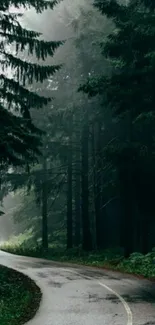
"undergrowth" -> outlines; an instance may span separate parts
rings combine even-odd
[[[19,325],[23,324],[32,318],[35,314],[39,306],[41,298],[41,294],[40,290],[31,279],[20,273],[16,271],[0,265],[0,325]]]
[[[19,255],[23,255],[37,257],[41,257],[56,261],[65,262],[69,262],[73,263],[86,265],[100,267],[104,267],[128,273],[132,273],[134,274],[141,275],[148,278],[155,278],[155,248],[150,252],[148,254],[144,255],[138,252],[133,253],[127,260],[123,256],[123,252],[119,248],[109,249],[101,251],[84,252],[81,248],[75,248],[68,250],[65,249],[63,245],[58,245],[58,243],[50,245],[48,253],[42,252],[40,246],[35,243],[28,245],[24,242],[19,244],[19,242],[14,243],[10,242],[6,243],[1,246],[1,249],[8,252]]]

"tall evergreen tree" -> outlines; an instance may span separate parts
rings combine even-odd
[[[120,145],[115,156],[119,178],[122,203],[124,207],[124,215],[125,221],[121,230],[125,233],[124,239],[125,255],[128,256],[134,249],[133,244],[135,213],[135,204],[138,204],[140,212],[142,216],[143,229],[148,228],[148,216],[151,212],[148,203],[147,215],[145,207],[148,195],[145,191],[150,191],[149,187],[143,186],[143,190],[146,193],[145,200],[137,199],[141,191],[140,179],[144,179],[144,175],[148,170],[144,168],[149,162],[153,161],[154,149],[150,150],[150,141],[146,141],[147,136],[145,134],[146,148],[146,155],[143,151],[144,143],[144,137],[139,138],[139,124],[144,131],[144,126],[148,120],[154,120],[155,117],[154,112],[155,102],[154,89],[155,81],[154,77],[155,73],[155,66],[154,62],[155,56],[155,46],[154,42],[155,32],[155,9],[153,1],[145,0],[131,0],[127,3],[114,0],[95,0],[94,6],[103,14],[112,19],[115,25],[114,31],[108,36],[107,40],[103,45],[103,54],[110,60],[112,67],[112,73],[107,76],[104,73],[99,76],[89,79],[86,85],[80,88],[91,96],[98,94],[102,96],[104,107],[108,105],[118,118],[124,119],[124,126],[127,120],[126,138],[123,144]],[[143,248],[143,252],[147,252],[147,240],[142,233]],[[155,173],[152,168],[152,175]],[[155,136],[153,131],[152,138]],[[136,180],[139,176],[139,181]],[[143,172],[140,171],[142,167]]]
[[[59,41],[56,42],[52,41],[47,42],[40,39],[40,33],[25,29],[21,24],[19,20],[22,14],[17,13],[16,8],[24,7],[26,9],[32,7],[39,13],[46,9],[52,9],[59,1],[47,1],[41,0],[37,1],[31,0],[2,0],[0,4],[0,32],[1,36],[0,47],[0,64],[1,68],[0,79],[0,161],[1,167],[11,165],[21,165],[29,162],[40,153],[39,148],[41,144],[40,137],[40,131],[32,122],[30,109],[42,107],[52,99],[41,96],[29,89],[33,82],[42,82],[55,73],[60,67],[59,65],[51,66],[36,64],[20,57],[21,53],[26,50],[29,56],[35,55],[38,61],[44,61],[48,55],[52,57],[55,51],[63,42]],[[13,47],[13,53],[8,49]],[[12,7],[15,9],[13,13]]]

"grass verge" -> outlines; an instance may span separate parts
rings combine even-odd
[[[40,290],[36,284],[32,280],[26,276],[12,269],[0,265],[0,325],[21,325],[30,320],[35,314],[40,304],[41,297],[42,295]]]
[[[87,253],[78,248],[71,249],[66,251],[63,246],[53,245],[50,246],[48,254],[42,253],[41,249],[34,247],[28,247],[23,244],[16,244],[8,243],[3,244],[0,248],[4,251],[19,255],[37,257],[55,261],[72,263],[95,267],[108,269],[125,273],[132,274],[144,277],[155,281],[155,248],[150,252],[148,254],[144,255],[138,252],[133,253],[127,260],[123,256],[123,252],[116,248],[102,251],[95,251]]]

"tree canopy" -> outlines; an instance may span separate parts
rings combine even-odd
[[[7,1],[1,1],[0,8],[0,65],[1,67],[0,76],[0,160],[1,166],[12,165],[16,165],[28,163],[34,159],[40,152],[41,139],[40,136],[41,132],[32,122],[30,109],[42,107],[48,103],[51,99],[40,95],[35,92],[30,90],[30,86],[35,82],[43,82],[60,69],[60,65],[43,65],[42,62],[49,56],[53,57],[55,50],[64,42],[58,41],[45,41],[40,38],[40,33],[30,30],[25,29],[20,22],[21,12],[16,12],[16,8],[23,6],[25,10],[29,7],[33,7],[37,12],[41,12],[47,8],[52,9],[59,1]],[[37,59],[37,63],[33,63],[31,58],[35,55]],[[27,52],[27,56],[24,60],[22,53]]]

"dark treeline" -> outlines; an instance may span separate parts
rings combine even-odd
[[[116,1],[112,0],[95,0],[94,4],[84,2],[75,10],[69,11],[69,7],[63,10],[63,24],[68,26],[71,37],[64,42],[45,43],[37,47],[33,39],[38,35],[29,35],[31,49],[36,46],[37,51],[41,51],[42,56],[37,55],[34,64],[38,70],[37,63],[40,57],[49,63],[56,49],[55,59],[56,65],[46,69],[43,64],[38,73],[34,71],[34,81],[28,80],[32,86],[34,94],[24,93],[22,88],[18,88],[21,98],[18,103],[8,95],[5,88],[1,88],[1,96],[21,107],[24,121],[24,109],[29,108],[28,118],[22,134],[22,122],[16,117],[17,123],[21,123],[19,132],[22,136],[19,143],[24,142],[24,147],[20,146],[20,152],[16,152],[12,143],[13,150],[10,155],[9,144],[2,160],[2,197],[10,191],[15,191],[15,196],[20,197],[20,202],[13,211],[15,226],[14,234],[24,233],[31,230],[35,243],[41,240],[43,249],[47,251],[50,244],[66,245],[67,249],[80,246],[84,251],[101,250],[112,247],[119,247],[123,249],[126,257],[136,250],[146,254],[155,244],[154,236],[155,230],[155,206],[154,202],[155,184],[155,149],[154,145],[155,133],[155,117],[154,113],[155,101],[154,89],[155,83],[155,6],[153,1],[145,0]],[[18,30],[14,30],[14,41],[21,44],[19,48],[19,56],[24,42],[24,31],[18,42]],[[26,72],[21,58],[13,64],[22,69],[21,74],[24,88],[24,77]],[[15,140],[17,130],[13,127],[12,131]],[[36,110],[41,97],[41,109]],[[12,172],[8,174],[8,166],[12,166]],[[34,153],[39,157],[37,161],[33,159]],[[27,105],[22,99],[24,95],[27,100]],[[40,133],[34,141],[36,132]],[[15,159],[19,154],[22,159]],[[64,4],[59,3],[60,10]],[[27,135],[26,127],[31,134]],[[27,167],[26,172],[23,157]],[[11,61],[13,57],[7,57]],[[6,138],[8,145],[10,140]],[[35,54],[31,51],[31,56]],[[52,97],[52,101],[47,100]]]

